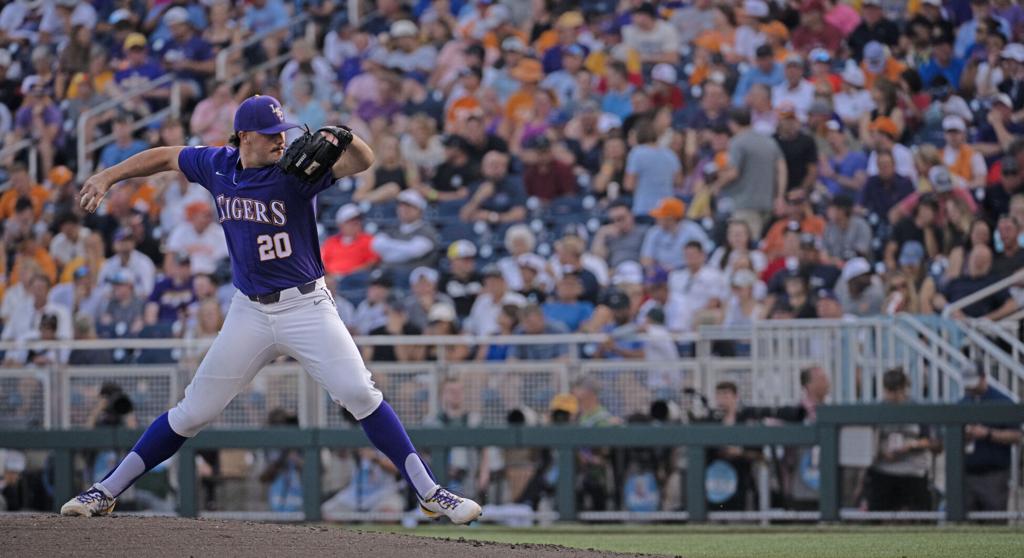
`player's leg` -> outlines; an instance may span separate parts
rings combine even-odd
[[[326,389],[334,401],[345,407],[360,423],[370,441],[391,460],[417,494],[428,515],[447,515],[453,522],[464,523],[471,521],[480,514],[480,506],[471,500],[456,496],[438,485],[428,467],[418,454],[400,420],[375,385],[351,336],[339,317],[335,306],[326,291],[319,289],[314,293],[284,303],[275,326],[275,332],[284,352],[295,357],[312,377]]]
[[[141,476],[175,454],[185,441],[215,419],[240,390],[244,388],[261,368],[278,355],[268,317],[254,307],[248,299],[237,296],[233,302],[220,332],[200,364],[182,399],[176,406],[153,421],[129,453],[99,482],[64,505],[61,511],[63,515],[104,515],[112,510],[116,498]]]

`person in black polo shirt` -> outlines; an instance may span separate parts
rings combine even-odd
[[[983,197],[980,204],[985,213],[984,217],[991,225],[995,225],[999,217],[1009,212],[1010,204],[1010,197],[1024,190],[1024,177],[1015,158],[1011,156],[1002,158],[1001,173],[1001,179],[998,183],[985,188]]]
[[[973,424],[965,426],[966,449],[965,464],[966,482],[965,503],[967,511],[1007,511],[1011,462],[1011,446],[1021,443],[1022,437],[1020,425],[1008,424]],[[960,403],[967,404],[1011,403],[1012,399],[988,384],[983,366],[978,365],[964,376],[966,394]]]
[[[946,305],[961,299],[998,281],[1000,278],[992,273],[993,252],[988,246],[979,244],[973,247],[968,257],[967,268],[963,274],[949,282],[932,300],[935,311],[942,311]],[[954,318],[963,317],[999,319],[1015,311],[1017,305],[1006,289],[975,302],[953,313]]]
[[[447,250],[447,257],[450,263],[450,271],[442,274],[439,286],[439,291],[451,297],[455,304],[456,313],[460,321],[468,317],[477,296],[482,291],[482,278],[476,267],[477,248],[470,240],[460,239],[452,243]]]

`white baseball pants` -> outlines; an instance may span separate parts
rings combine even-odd
[[[170,427],[181,436],[191,437],[217,418],[234,397],[245,388],[262,368],[280,355],[292,356],[329,393],[334,401],[343,406],[357,419],[361,420],[372,413],[383,400],[382,394],[375,386],[354,341],[339,316],[332,297],[321,278],[312,292],[303,295],[295,288],[284,290],[278,303],[266,304],[254,302],[240,292],[235,295],[222,328],[186,389],[182,400],[168,413]]]

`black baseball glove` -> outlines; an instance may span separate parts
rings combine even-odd
[[[321,179],[331,168],[352,142],[353,136],[349,128],[342,126],[326,126],[320,128],[315,132],[311,132],[307,126],[303,135],[291,143],[277,164],[284,172],[294,175],[307,182],[315,182]],[[322,132],[327,132],[326,137]]]

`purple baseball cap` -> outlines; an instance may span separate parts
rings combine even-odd
[[[264,95],[256,95],[244,100],[236,111],[234,118],[234,128],[235,132],[248,131],[253,131],[263,134],[275,134],[300,126],[296,124],[284,121],[284,113],[280,103],[275,97]]]

